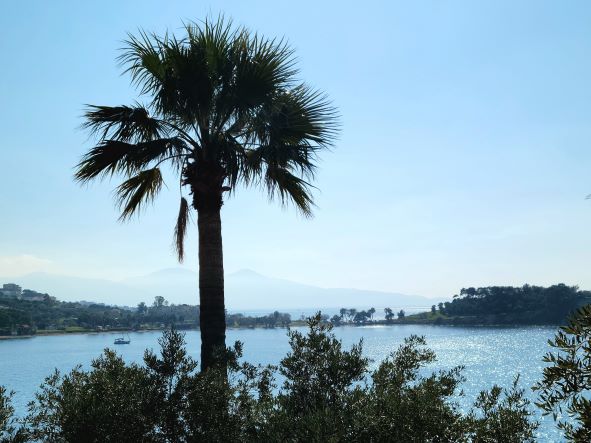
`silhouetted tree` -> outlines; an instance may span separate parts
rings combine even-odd
[[[341,321],[346,321],[347,317],[347,309],[345,308],[341,308],[339,312],[340,314]]]
[[[292,202],[304,215],[309,216],[313,205],[310,181],[314,176],[316,153],[332,144],[337,128],[335,112],[323,95],[297,80],[293,50],[282,41],[268,40],[243,28],[234,28],[230,22],[220,19],[216,22],[208,21],[184,25],[184,36],[177,38],[168,34],[162,37],[144,32],[129,38],[120,60],[143,96],[149,100],[148,106],[91,106],[86,115],[86,127],[99,138],[98,145],[89,151],[77,166],[76,179],[85,182],[119,173],[127,179],[116,189],[122,219],[128,219],[155,198],[165,183],[159,166],[166,164],[176,175],[181,192],[186,188],[188,197],[182,196],[175,231],[175,243],[179,260],[184,258],[184,240],[191,208],[197,212],[199,243],[199,270],[201,342],[201,369],[207,369],[214,364],[214,354],[225,349],[225,318],[223,257],[220,213],[225,193],[233,193],[241,186],[263,186],[271,198],[278,198],[283,203]]]
[[[353,317],[353,321],[357,324],[365,324],[368,320],[370,316],[368,312],[363,310],[356,313],[354,319]]]
[[[393,320],[394,316],[394,314],[391,308],[386,308],[384,309],[385,315],[385,320],[389,322]]]
[[[147,305],[143,302],[142,302],[137,305],[137,310],[138,314],[145,314],[148,310],[148,309]]]
[[[342,323],[342,317],[338,315],[334,314],[330,321],[333,325],[338,326]]]
[[[498,323],[539,323],[560,324],[565,321],[569,314],[579,307],[591,301],[591,294],[586,291],[579,291],[578,287],[558,284],[546,288],[542,287],[526,285],[522,287],[498,286],[462,289],[459,294],[455,295],[452,302],[446,302],[440,310],[449,316],[464,317],[472,317],[482,319],[489,318]]]

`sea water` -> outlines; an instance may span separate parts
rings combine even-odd
[[[525,388],[529,398],[535,400],[536,394],[529,388],[541,378],[544,365],[541,357],[550,350],[546,342],[557,330],[553,327],[468,327],[413,325],[394,325],[390,326],[335,327],[334,331],[347,347],[363,339],[364,354],[371,358],[373,367],[395,350],[405,338],[413,334],[425,336],[429,347],[435,351],[438,360],[429,369],[449,369],[462,364],[465,368],[463,373],[467,380],[462,386],[465,396],[459,403],[467,408],[481,390],[490,388],[494,383],[509,388],[516,374],[520,374],[520,385]],[[115,349],[128,362],[141,362],[145,348],[151,348],[158,351],[159,331],[129,333],[131,343],[127,345],[112,345],[117,333],[76,334],[0,340],[0,384],[15,392],[13,402],[19,416],[26,412],[26,403],[31,400],[42,381],[56,368],[67,372],[80,363],[84,368],[107,347]],[[244,359],[255,364],[277,364],[289,350],[286,329],[228,329],[227,334],[228,345],[239,339],[244,345]],[[550,417],[543,417],[537,412],[536,418],[542,422],[537,436],[539,441],[552,442],[563,440]],[[187,346],[192,356],[197,359],[200,343],[198,331],[186,331]]]

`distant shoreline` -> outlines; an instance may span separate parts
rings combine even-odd
[[[99,330],[87,330],[65,331],[56,330],[54,331],[42,331],[34,334],[18,335],[0,335],[0,340],[21,339],[49,336],[53,336],[76,335],[121,334],[164,331],[170,328],[167,327],[157,327],[159,328],[131,329],[114,329],[98,331]],[[290,327],[298,327],[305,326],[306,322],[301,320],[297,320],[292,322],[289,326],[284,326],[266,327],[262,325],[250,326],[227,326],[227,329],[232,330],[272,329],[286,329]],[[198,331],[201,329],[197,328],[176,328],[181,331]],[[349,325],[352,326],[359,326],[357,325]]]
[[[351,308],[335,309],[327,314],[318,309],[316,315],[333,326],[376,327],[410,325],[480,327],[557,327],[565,322],[570,311],[591,301],[591,292],[581,292],[575,287],[556,285],[548,288],[526,286],[522,288],[500,287],[463,289],[461,294],[451,302],[439,303],[422,312],[409,313],[402,309],[383,308],[383,316],[373,307],[366,310]],[[200,311],[197,305],[171,305],[162,296],[156,297],[152,305],[141,303],[135,308],[123,308],[115,306],[66,302],[62,302],[47,294],[42,302],[8,298],[0,299],[0,340],[41,336],[108,333],[115,334],[149,331],[163,331],[172,326],[179,330],[199,330]],[[254,315],[247,313],[226,313],[226,328],[231,329],[269,329],[306,327],[306,318],[314,315],[296,314],[274,311],[264,315]]]
[[[391,327],[412,325],[442,327],[464,327],[487,328],[516,328],[525,327],[529,328],[542,327],[554,328],[562,326],[559,324],[532,324],[515,323],[509,324],[493,324],[481,322],[469,323],[453,323],[452,321],[439,323],[431,321],[403,320],[395,320],[390,322],[383,320],[379,320],[369,323],[356,324],[354,323],[345,323],[333,326],[336,327],[351,327],[355,328],[360,327],[385,326]],[[40,337],[74,335],[87,335],[132,333],[153,332],[163,331],[169,328],[148,328],[150,329],[127,330],[112,330],[98,331],[94,330],[82,331],[45,331],[34,334],[26,335],[13,335],[0,336],[0,340],[25,339]],[[298,320],[287,326],[266,327],[264,326],[228,326],[227,330],[280,329],[287,329],[293,327],[302,327],[306,325],[306,321]],[[184,328],[180,331],[199,331],[199,328]]]

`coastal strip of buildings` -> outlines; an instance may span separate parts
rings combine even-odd
[[[4,298],[5,299],[9,298],[21,300],[34,301],[41,301],[45,300],[48,294],[39,293],[39,292],[28,289],[22,289],[19,285],[12,283],[5,283],[0,289],[0,299]]]

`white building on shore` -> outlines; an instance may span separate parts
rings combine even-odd
[[[6,298],[20,298],[22,294],[22,289],[20,286],[13,283],[6,283],[8,284],[3,284],[3,286],[0,290],[0,295]]]

